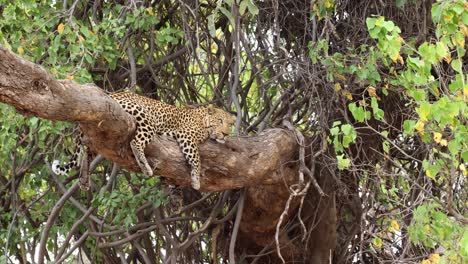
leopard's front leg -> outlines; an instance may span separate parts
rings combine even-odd
[[[198,147],[196,146],[193,150],[192,156],[185,156],[188,161],[191,167],[191,184],[194,189],[199,190],[201,185],[200,181],[201,167],[200,156]]]
[[[179,136],[176,136],[179,146],[185,158],[189,164],[191,168],[191,184],[194,189],[199,190],[200,188],[200,180],[201,166],[199,150],[198,145],[190,140]]]
[[[146,158],[144,153],[144,149],[146,145],[134,139],[130,142],[130,144],[131,148],[137,162],[142,172],[147,176],[152,176],[153,172]]]

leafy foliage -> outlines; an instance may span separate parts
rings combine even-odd
[[[444,198],[435,198],[439,195],[429,191],[430,196],[415,209],[412,221],[406,221],[410,239],[413,244],[429,250],[435,250],[441,247],[446,250],[442,256],[437,255],[437,261],[429,260],[433,263],[463,263],[468,259],[465,253],[467,228],[456,220],[465,221],[466,213],[463,217],[454,211],[466,206],[466,188],[463,188],[466,180],[467,148],[467,127],[468,77],[462,64],[466,51],[465,43],[468,12],[466,4],[461,1],[442,1],[432,5],[432,16],[435,26],[436,39],[432,42],[424,42],[418,45],[410,41],[405,41],[398,26],[384,17],[368,17],[366,22],[370,37],[377,41],[377,51],[367,44],[363,44],[355,50],[368,50],[367,56],[372,63],[362,68],[363,58],[358,58],[359,74],[354,68],[346,65],[347,61],[354,59],[356,55],[350,54],[317,55],[316,51],[309,54],[315,63],[319,62],[326,66],[330,81],[357,78],[368,86],[361,100],[355,101],[348,95],[348,109],[357,123],[363,123],[383,138],[383,158],[388,159],[392,152],[397,151],[412,159],[410,167],[400,158],[391,158],[391,162],[400,168],[396,172],[409,181],[403,188],[392,189],[391,193],[383,185],[381,191],[386,200],[385,205],[391,208],[398,205],[400,200],[388,200],[389,194],[410,191],[407,187],[413,184],[413,173],[417,176],[419,172],[413,169],[421,168],[433,187],[443,194]],[[388,137],[390,131],[373,127],[374,120],[380,122],[382,127],[389,127],[386,121],[387,113],[379,106],[384,99],[378,96],[389,97],[389,91],[400,87],[404,90],[397,90],[399,94],[406,102],[406,106],[411,114],[404,120],[402,129],[391,131],[399,137],[393,140]],[[332,143],[337,153],[338,168],[354,169],[349,165],[356,163],[343,158],[343,147],[354,141],[355,137],[350,141],[338,140],[340,122],[335,122],[329,133],[334,139]],[[396,244],[400,236],[390,238],[386,235],[374,237],[373,245],[380,249],[385,247],[386,240]],[[422,161],[411,154],[416,146],[417,140],[428,147]],[[338,82],[334,90],[345,96],[349,91],[343,92]],[[322,44],[310,45],[320,50],[326,50]],[[394,215],[395,219],[405,222],[405,218]],[[382,78],[378,72],[390,72]],[[372,78],[367,72],[374,72],[377,77]],[[448,76],[442,76],[442,71],[451,72]],[[348,158],[353,156],[346,151]],[[455,219],[448,216],[455,214]],[[403,6],[404,2],[396,5]]]

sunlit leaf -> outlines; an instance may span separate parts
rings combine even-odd
[[[61,23],[57,26],[57,32],[60,34],[62,34],[64,30],[64,25],[65,24]]]

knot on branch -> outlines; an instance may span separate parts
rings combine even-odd
[[[44,90],[48,91],[49,89],[49,87],[47,83],[44,79],[40,78],[36,78],[38,79],[35,79],[31,82],[31,86],[33,90],[38,90],[36,91]]]

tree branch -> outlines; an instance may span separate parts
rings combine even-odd
[[[81,85],[70,81],[56,80],[41,67],[25,60],[0,46],[0,102],[4,102],[13,106],[22,114],[36,116],[52,120],[58,120],[78,122],[85,135],[84,143],[92,150],[130,170],[140,171],[134,159],[128,143],[132,137],[135,126],[133,118],[99,88],[93,85]],[[243,138],[229,138],[225,145],[209,141],[201,145],[202,169],[202,191],[218,191],[252,186],[263,183],[268,184],[279,183],[283,181],[279,167],[285,162],[293,158],[297,150],[297,145],[293,136],[289,133],[279,129],[272,129],[255,137]],[[170,178],[178,185],[185,186],[190,186],[189,168],[179,149],[176,142],[161,138],[149,144],[146,150],[146,155],[149,161],[156,169],[157,174]]]

